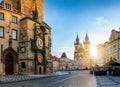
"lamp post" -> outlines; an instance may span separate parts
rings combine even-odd
[[[46,72],[46,45],[45,41],[46,43],[45,39],[45,35],[47,35],[46,30],[44,27],[45,26],[40,26],[41,31],[42,29],[43,35],[43,55],[44,61],[43,59],[44,63],[44,75]]]

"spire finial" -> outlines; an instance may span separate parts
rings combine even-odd
[[[77,33],[76,42],[78,45],[79,43],[79,37]]]
[[[89,41],[89,38],[87,33],[86,31],[85,41]]]
[[[33,19],[36,21],[38,21],[38,15],[37,4],[35,0],[35,10],[33,12]]]

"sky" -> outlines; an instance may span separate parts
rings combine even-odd
[[[74,58],[74,42],[76,39],[77,34],[79,35],[80,41],[83,45],[83,42],[87,31],[91,44],[92,55],[95,56],[96,46],[99,44],[109,40],[109,37],[112,29],[114,29],[119,30],[120,24],[120,0],[44,0],[44,20],[51,28],[52,47],[51,49],[52,51],[52,55],[56,55],[56,56],[60,57],[63,52],[66,52],[67,56],[72,59]]]
[[[114,29],[119,30],[120,24],[120,0],[44,0],[44,20],[52,29],[51,35],[52,39],[52,55],[56,55],[56,56],[60,57],[63,52],[66,52],[67,56],[72,59],[74,58],[74,42],[78,33],[80,40],[80,41],[83,45],[83,42],[87,31],[91,44],[92,55],[95,56],[96,46],[99,44],[109,40],[109,37],[112,29]]]

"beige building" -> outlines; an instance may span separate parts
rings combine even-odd
[[[97,63],[101,63],[104,64],[111,60],[119,60],[120,58],[120,48],[119,50],[120,46],[120,35],[119,37],[120,33],[119,35],[120,32],[115,30],[114,28],[111,32],[110,36],[108,41],[103,44],[99,44],[97,47],[97,55],[98,59]]]
[[[59,59],[59,70],[67,70],[68,68],[68,63],[69,59],[67,57],[65,52],[63,53],[62,53],[61,57]]]
[[[68,58],[65,52],[63,53],[62,53],[61,57],[59,59],[59,70],[75,70],[79,69],[79,66],[78,61],[73,60]]]
[[[85,41],[83,42],[84,46],[83,47],[82,43],[79,42],[79,39],[78,34],[75,42],[74,44],[75,46],[74,56],[74,60],[78,61],[79,65],[79,69],[83,69],[90,68],[91,64],[91,60],[90,51],[90,41],[88,36],[86,32]]]
[[[44,22],[43,17],[44,17],[43,8],[44,5],[43,0],[2,0],[0,3],[0,74],[4,75],[19,74],[37,74],[48,73],[52,72],[52,66],[51,47],[51,28]]]
[[[104,44],[99,44],[97,47],[97,59],[96,57],[97,61],[97,64],[100,65],[104,65],[106,62],[106,50],[105,52],[106,48],[106,45]]]

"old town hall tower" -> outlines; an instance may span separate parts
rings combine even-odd
[[[52,71],[52,66],[51,47],[51,27],[47,24],[44,21],[44,0],[1,0],[0,3],[0,75],[7,75],[26,74],[40,74],[51,73]]]

